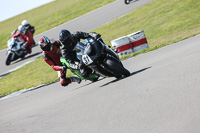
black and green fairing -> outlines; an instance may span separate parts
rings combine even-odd
[[[84,77],[82,77],[79,70],[75,70],[70,68],[69,64],[66,60],[65,58],[61,58],[60,60],[63,65],[67,66],[67,67],[72,73],[76,75],[81,79],[85,79]],[[98,79],[99,77],[100,76],[96,74],[92,74],[87,78],[86,79],[87,80],[89,80],[94,81]]]

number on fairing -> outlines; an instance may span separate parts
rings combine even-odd
[[[93,62],[91,58],[86,54],[84,54],[83,56],[82,54],[82,59],[84,64],[88,65],[92,63]]]

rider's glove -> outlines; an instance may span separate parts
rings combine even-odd
[[[92,32],[88,34],[90,35],[90,36],[96,40],[101,37],[101,35],[95,32]]]
[[[85,64],[83,63],[79,63],[79,69],[81,69],[85,67]]]
[[[77,70],[80,69],[79,64],[80,63],[76,62],[74,63],[69,63],[70,68],[75,69],[73,70]]]
[[[66,72],[67,68],[66,66],[62,66],[61,70],[65,72]]]

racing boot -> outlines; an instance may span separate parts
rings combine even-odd
[[[93,74],[97,77],[96,78],[89,80],[93,82],[99,81],[98,80],[100,76],[101,75],[94,73],[96,72],[91,73]]]
[[[71,76],[70,78],[71,82],[78,82],[76,83],[80,84],[82,80],[76,76]]]

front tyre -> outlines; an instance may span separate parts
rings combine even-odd
[[[105,65],[107,69],[116,74],[120,76],[120,75],[124,75],[126,77],[130,76],[130,72],[125,68],[124,67],[122,63],[117,59],[113,57],[107,57],[106,61],[104,62],[104,66]]]
[[[11,61],[12,55],[13,54],[9,53],[6,60],[5,64],[8,65],[10,65]]]
[[[130,0],[125,0],[125,4],[129,4],[130,2]]]

